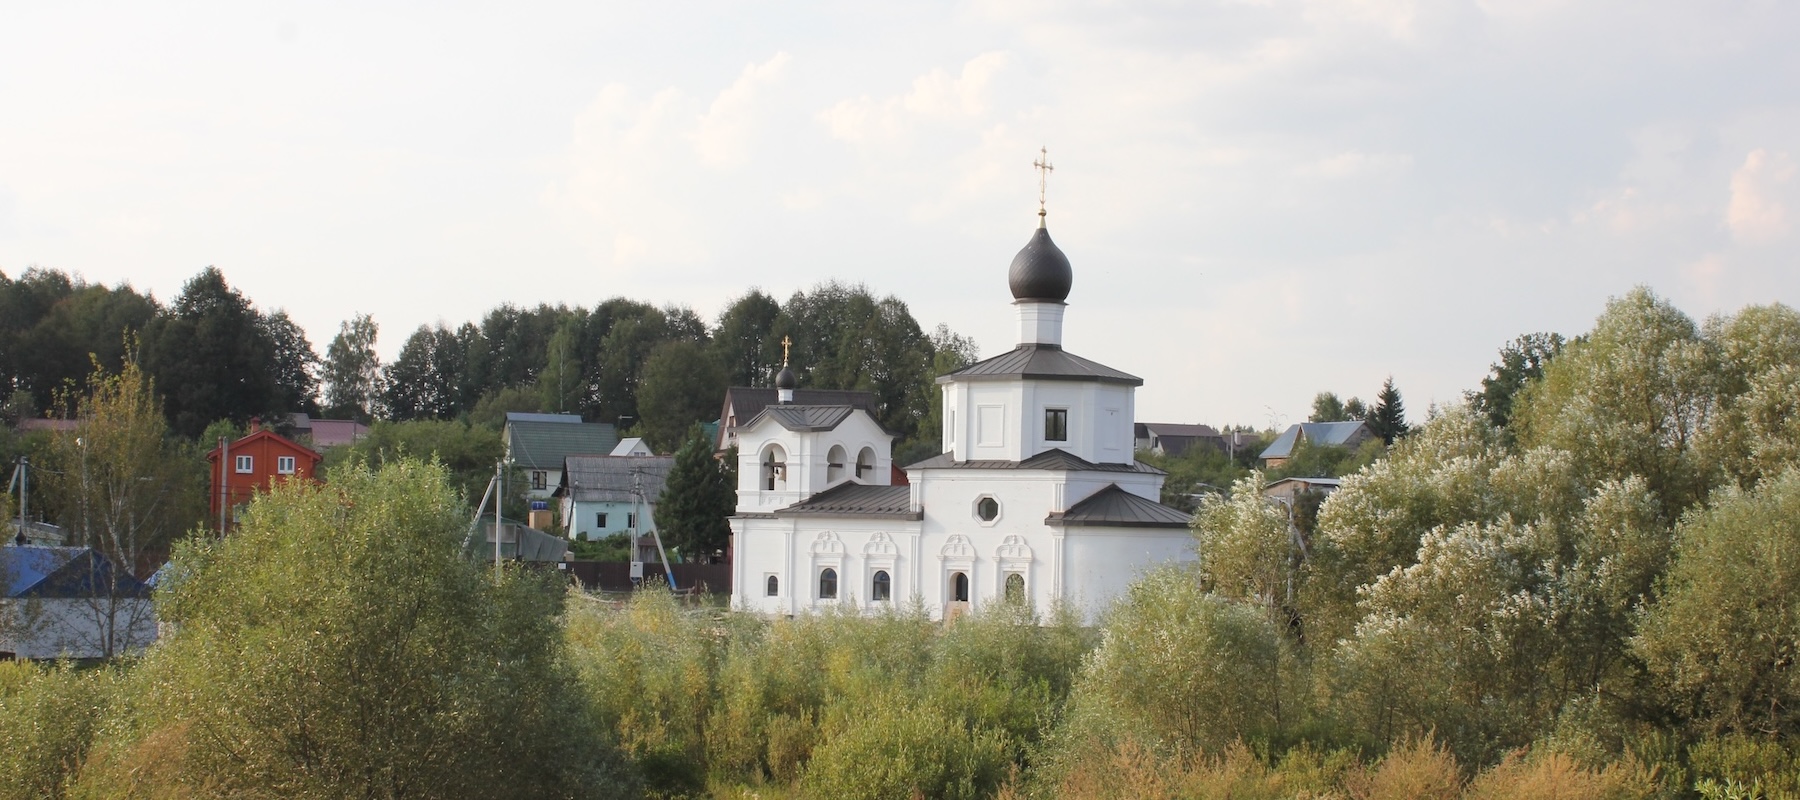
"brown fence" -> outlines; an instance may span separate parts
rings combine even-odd
[[[630,564],[625,562],[574,561],[569,563],[570,570],[586,589],[606,591],[632,591],[638,582],[630,578]],[[672,564],[676,589],[725,594],[731,593],[731,569],[729,564]],[[667,581],[661,564],[646,562],[644,566],[644,580],[660,583]]]

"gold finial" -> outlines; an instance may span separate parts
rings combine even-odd
[[[791,338],[785,335],[781,343],[782,343],[784,349],[783,366],[785,368],[789,366],[789,351],[791,344]]]
[[[1047,158],[1047,147],[1040,146],[1040,159],[1034,161],[1033,165],[1040,173],[1040,228],[1045,227],[1045,219],[1047,215],[1045,199],[1046,199],[1046,190],[1047,176],[1054,168]]]

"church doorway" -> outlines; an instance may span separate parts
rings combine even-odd
[[[953,573],[951,582],[952,586],[952,602],[968,603],[970,589],[968,577],[966,573],[959,571]]]

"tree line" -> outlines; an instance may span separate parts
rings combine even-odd
[[[935,447],[934,378],[975,360],[973,342],[942,325],[928,333],[898,297],[878,297],[865,286],[827,282],[779,301],[756,288],[733,300],[711,325],[687,307],[613,298],[590,307],[501,305],[474,322],[422,325],[408,335],[392,363],[381,363],[376,349],[380,328],[366,313],[345,321],[321,355],[282,309],[263,310],[228,284],[222,271],[209,267],[187,282],[169,305],[124,284],[111,288],[49,269],[30,268],[15,280],[0,272],[0,392],[9,421],[42,414],[70,416],[95,366],[115,375],[131,355],[160,389],[165,417],[176,436],[199,437],[216,421],[242,425],[255,416],[279,426],[294,412],[366,421],[459,420],[497,428],[507,411],[564,411],[643,434],[665,453],[678,446],[691,423],[715,419],[726,386],[771,386],[787,339],[802,386],[870,391],[881,423],[920,453]]]
[[[1130,797],[1749,798],[1800,794],[1800,473],[1800,312],[1759,305],[1697,322],[1645,289],[1612,300],[1592,329],[1529,365],[1505,348],[1476,400],[1438,409],[1381,458],[1354,471],[1304,527],[1262,497],[1259,473],[1201,506],[1193,527],[1198,561],[1143,575],[1093,629],[1058,610],[998,604],[949,624],[933,622],[915,602],[872,617],[845,610],[786,620],[681,606],[665,593],[643,592],[618,608],[509,567],[496,576],[456,554],[466,516],[443,468],[405,459],[340,465],[326,489],[291,484],[255,504],[240,536],[184,544],[158,601],[174,633],[141,659],[98,670],[0,664],[0,796],[425,796],[1126,798]]]

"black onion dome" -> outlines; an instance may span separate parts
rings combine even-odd
[[[1016,300],[1064,302],[1069,294],[1072,286],[1072,270],[1069,259],[1053,242],[1045,228],[1039,227],[1025,247],[1020,250],[1011,263],[1008,280],[1010,290]]]
[[[777,389],[790,390],[797,388],[797,378],[790,368],[784,366],[780,373],[776,376],[775,385]]]

